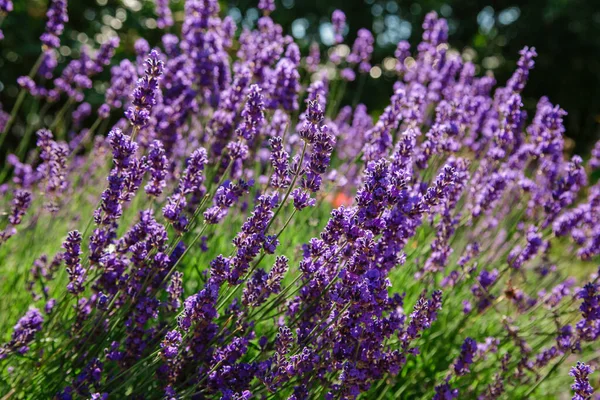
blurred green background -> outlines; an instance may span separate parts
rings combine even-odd
[[[538,98],[545,95],[568,111],[566,121],[567,135],[575,141],[570,143],[575,152],[586,156],[600,133],[600,0],[575,0],[481,1],[471,0],[449,1],[430,0],[414,1],[372,0],[278,0],[273,17],[286,31],[294,36],[305,52],[314,40],[327,44],[331,37],[330,14],[337,7],[346,13],[349,26],[346,42],[351,44],[358,29],[364,27],[371,29],[376,37],[375,63],[383,63],[386,57],[392,56],[397,42],[407,38],[415,48],[421,37],[421,22],[428,11],[435,10],[449,21],[451,46],[461,50],[477,64],[494,72],[499,83],[504,83],[515,67],[519,49],[526,45],[535,46],[539,55],[533,72],[524,94],[524,102],[531,118]],[[156,27],[153,0],[69,0],[69,22],[62,40],[61,55],[65,60],[75,56],[83,44],[91,45],[116,31],[123,41],[115,59],[132,56],[134,40],[143,36],[153,45],[159,43],[161,33]],[[48,0],[13,0],[15,10],[2,22],[5,40],[0,42],[0,97],[5,111],[10,111],[18,91],[15,78],[28,72],[40,52],[39,37],[43,31]],[[368,79],[360,100],[376,115],[389,102],[394,76],[387,74],[383,73],[378,79]],[[220,2],[223,12],[233,16],[240,25],[252,26],[258,18],[257,1],[235,0]],[[93,105],[100,105],[108,74],[106,70],[86,97]],[[171,5],[177,24],[182,21],[184,0],[172,0]],[[20,129],[17,125],[9,141],[16,142]],[[176,32],[180,26],[176,24],[171,31]]]

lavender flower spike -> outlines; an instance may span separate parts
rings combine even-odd
[[[343,42],[343,36],[344,30],[346,26],[346,16],[343,11],[339,10],[335,10],[332,14],[331,18],[335,36],[335,41],[338,45]]]
[[[126,110],[125,114],[135,128],[140,129],[147,125],[150,118],[151,111],[153,107],[157,102],[157,94],[159,87],[159,81],[164,69],[164,64],[156,50],[152,50],[145,62],[146,66],[145,72],[145,76],[138,80],[137,84],[132,96],[132,105]]]
[[[67,238],[63,245],[65,250],[64,257],[65,264],[66,264],[70,282],[67,286],[67,290],[71,293],[76,294],[83,292],[84,288],[83,286],[85,279],[86,270],[82,267],[80,255],[81,255],[81,247],[82,235],[77,231],[73,231],[69,233]]]
[[[570,370],[570,375],[575,378],[575,383],[570,387],[575,391],[575,395],[572,398],[572,400],[587,400],[591,399],[594,391],[593,387],[589,384],[589,376],[593,371],[591,367],[581,362],[577,362],[576,366]]]
[[[9,221],[11,225],[19,225],[21,222],[23,217],[31,204],[31,193],[25,190],[17,189],[14,194],[11,211],[9,215]]]
[[[44,34],[39,38],[47,48],[56,48],[60,47],[60,41],[59,36],[64,32],[64,24],[68,22],[67,5],[67,0],[52,0],[48,9],[47,14],[48,19],[46,25],[46,29]]]
[[[167,170],[168,162],[162,142],[156,140],[151,143],[147,161],[151,177],[151,179],[145,187],[146,194],[157,197],[161,195],[166,184],[165,178],[167,174]]]
[[[27,312],[18,322],[14,327],[14,330],[10,341],[4,345],[0,347],[0,360],[5,359],[10,353],[15,352],[22,355],[29,351],[29,344],[34,340],[35,334],[42,329],[43,317],[39,311],[35,308],[30,308]]]
[[[473,363],[473,359],[477,350],[477,343],[474,339],[470,338],[466,338],[461,348],[461,352],[454,365],[454,370],[457,376],[461,376],[466,374],[466,373],[470,372],[469,365]]]
[[[257,85],[253,84],[250,87],[247,98],[247,102],[241,115],[244,120],[235,132],[240,136],[243,137],[247,140],[252,140],[259,133],[264,121],[264,113],[265,107],[262,94],[261,93],[261,88]]]
[[[372,33],[366,29],[362,28],[358,31],[357,38],[353,45],[352,52],[348,57],[348,61],[353,64],[359,64],[359,71],[362,73],[368,72],[371,68],[370,60],[374,49],[374,39]]]
[[[168,28],[174,24],[172,13],[169,7],[169,0],[156,0],[156,4],[155,11],[158,17],[157,20],[157,26],[161,29]]]

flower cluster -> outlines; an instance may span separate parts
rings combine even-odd
[[[0,120],[6,134],[26,132],[3,170],[0,234],[0,328],[5,329],[0,348],[0,393],[17,398],[100,399],[133,397],[153,399],[380,398],[535,398],[561,387],[567,394],[570,379],[559,366],[573,355],[593,361],[600,333],[600,286],[597,268],[600,251],[600,184],[589,178],[600,164],[600,143],[591,152],[590,161],[569,153],[563,136],[565,111],[542,97],[530,119],[522,96],[534,66],[535,48],[523,48],[516,70],[504,85],[448,47],[448,23],[433,12],[424,17],[422,42],[413,49],[405,40],[395,47],[396,67],[385,71],[396,79],[389,102],[375,120],[365,104],[345,104],[344,88],[359,75],[366,80],[374,62],[374,35],[360,28],[351,47],[343,43],[350,30],[342,10],[331,15],[332,45],[313,43],[305,53],[271,16],[277,14],[274,0],[258,1],[261,16],[246,18],[240,30],[231,16],[222,18],[217,0],[186,0],[184,13],[172,13],[167,0],[156,0],[157,27],[166,31],[155,44],[138,38],[131,59],[111,62],[120,40],[110,37],[93,53],[85,49],[59,68],[56,49],[67,18],[65,0],[52,0],[40,58],[32,74],[18,79],[24,104],[41,102],[43,111],[59,109],[52,124],[19,117],[20,105]],[[592,398],[591,366],[579,363],[571,371],[576,400]],[[97,87],[107,87],[99,109],[90,94]],[[1,18],[12,9],[11,1],[0,1]],[[99,82],[102,70],[112,64],[108,83]],[[27,153],[29,136],[37,132],[36,146]]]

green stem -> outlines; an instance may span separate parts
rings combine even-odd
[[[69,98],[67,101],[59,111],[51,124],[49,128],[52,132],[55,129],[64,116],[75,100],[73,98]]]
[[[19,93],[16,101],[11,111],[10,117],[5,126],[0,137],[0,150],[2,147],[2,145],[15,120],[19,110],[24,100],[27,93],[25,89],[21,89]],[[38,57],[28,76],[31,78],[33,78],[37,72],[40,66],[43,59],[43,52]]]

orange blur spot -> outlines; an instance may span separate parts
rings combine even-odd
[[[342,206],[349,206],[352,204],[353,198],[349,196],[342,192],[338,192],[334,197],[332,203],[332,205],[336,208]]]

